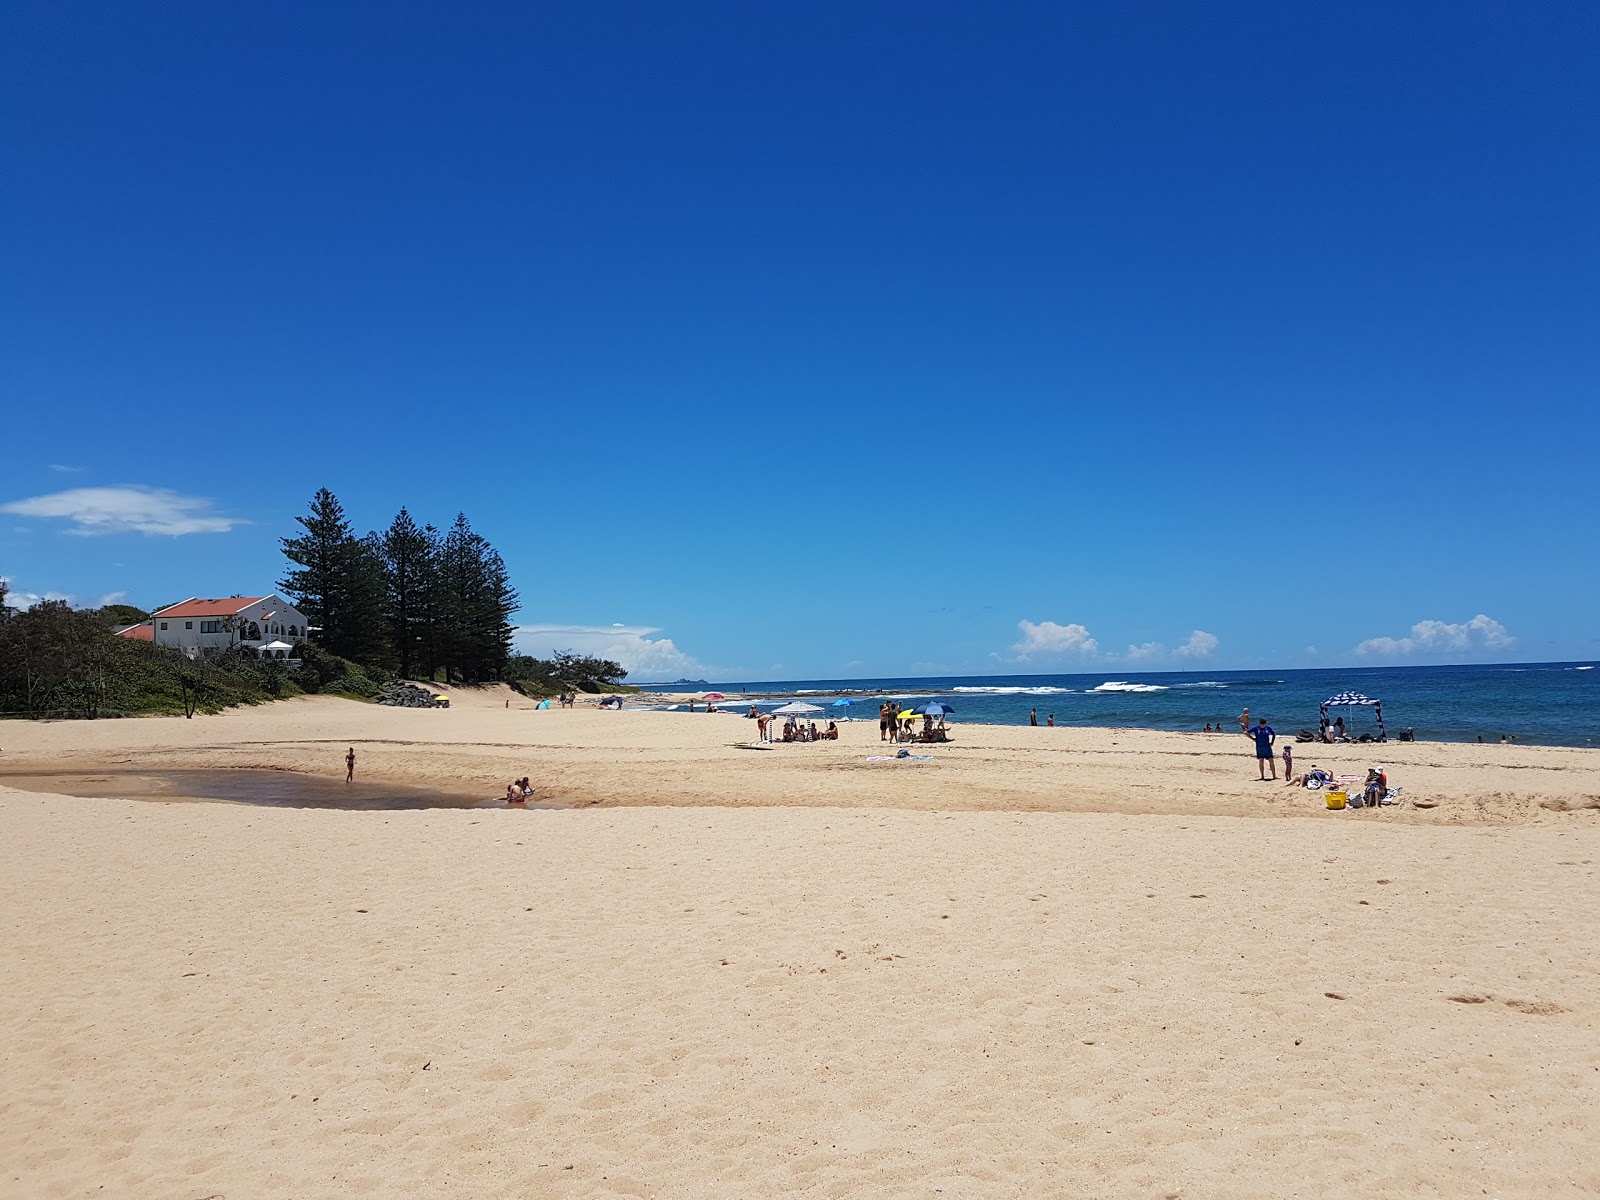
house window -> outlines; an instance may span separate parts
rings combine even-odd
[[[164,621],[160,623],[160,630],[167,630],[168,626],[167,622]]]
[[[213,634],[221,632],[221,622],[216,620],[211,621],[201,621],[200,632]]]
[[[193,630],[193,622],[188,620],[185,624],[186,630]]]
[[[293,637],[298,636],[296,625],[291,624],[288,628],[289,636]]]

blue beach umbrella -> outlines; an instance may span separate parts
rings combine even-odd
[[[835,700],[832,706],[836,708],[847,708],[855,702],[850,698],[846,697]],[[849,715],[846,711],[843,715],[845,719],[849,720]]]
[[[912,711],[918,714],[932,716],[940,716],[953,713],[955,710],[951,707],[938,701],[930,701],[916,707]]]

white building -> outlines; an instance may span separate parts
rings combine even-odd
[[[306,617],[277,594],[264,597],[191,598],[153,613],[151,620],[119,633],[181,651],[191,657],[216,655],[238,644],[250,648],[264,658],[289,659],[296,644],[308,640]]]

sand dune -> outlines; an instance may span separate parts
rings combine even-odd
[[[383,710],[317,699],[205,719],[4,726],[7,769],[251,765],[333,770],[356,734],[363,770],[477,786],[532,768],[581,808],[342,812],[60,797],[0,788],[7,852],[0,902],[7,937],[0,1020],[0,1194],[9,1197],[604,1196],[1576,1196],[1600,1193],[1600,926],[1594,921],[1600,814],[1581,805],[1598,788],[1588,752],[1441,746],[1385,747],[1386,766],[1441,807],[1339,815],[1257,783],[1238,739],[1065,730],[960,730],[958,745],[928,764],[866,764],[877,730],[857,723],[841,745],[736,751],[746,723],[717,715]],[[1304,820],[1239,820],[1294,811]]]

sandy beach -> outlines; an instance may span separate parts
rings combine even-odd
[[[1381,761],[1407,802],[1378,812],[1329,813],[1318,795],[1259,781],[1243,737],[963,725],[924,762],[880,763],[876,722],[846,724],[839,743],[742,751],[754,723],[718,714],[541,711],[490,688],[437,713],[310,698],[203,718],[1,725],[0,806],[8,854],[0,894],[7,944],[0,1002],[0,1194],[10,1197],[599,1196],[1576,1196],[1600,1193],[1600,927],[1592,917],[1600,852],[1600,755],[1575,749],[1426,744],[1297,748],[1299,761],[1352,772]],[[488,799],[528,772],[555,808],[353,812],[120,798],[117,772],[265,768],[340,778],[349,744],[363,778]]]

